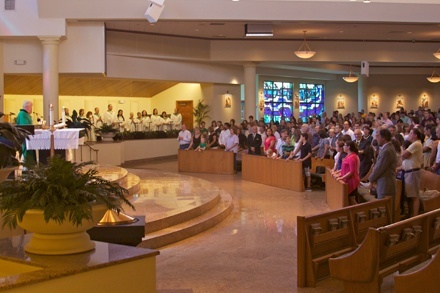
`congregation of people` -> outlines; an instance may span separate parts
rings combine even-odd
[[[334,159],[335,163],[332,171],[333,177],[347,183],[349,191],[349,204],[356,204],[360,201],[359,188],[366,187],[372,195],[379,199],[388,196],[396,196],[396,178],[403,180],[403,190],[401,204],[402,213],[411,216],[417,215],[420,207],[420,197],[421,169],[440,175],[440,113],[419,107],[416,111],[407,111],[403,108],[393,113],[385,112],[378,114],[361,112],[344,115],[335,110],[330,117],[325,113],[321,116],[315,115],[305,118],[286,117],[276,122],[264,123],[263,119],[256,121],[252,115],[238,124],[233,118],[229,122],[213,121],[208,128],[204,122],[194,128],[192,134],[183,123],[178,138],[180,149],[200,151],[207,149],[223,149],[234,153],[234,165],[237,171],[236,153],[242,152],[252,155],[262,155],[274,159],[302,161],[306,190],[311,190],[311,168],[311,158],[323,159],[328,158]]]

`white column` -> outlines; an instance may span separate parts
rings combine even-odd
[[[39,37],[42,44],[43,50],[43,116],[46,121],[48,125],[50,125],[49,118],[49,112],[50,104],[52,104],[54,111],[53,115],[53,119],[58,122],[59,120],[59,76],[58,61],[59,55],[58,53],[60,37]]]
[[[363,108],[366,114],[367,112],[368,114],[368,100],[367,91],[368,77],[360,75],[359,77],[358,84],[358,112],[360,112]]]
[[[245,94],[245,98],[244,102],[245,104],[244,111],[245,109],[244,117],[247,121],[248,116],[252,115],[256,120],[257,118],[257,86],[256,79],[257,81],[256,70],[256,64],[250,64],[244,64],[244,76],[245,88],[244,90]]]

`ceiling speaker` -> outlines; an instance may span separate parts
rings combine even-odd
[[[165,6],[164,5],[164,0],[150,0],[149,5],[145,13],[145,16],[150,23],[154,23],[158,21],[161,14]]]

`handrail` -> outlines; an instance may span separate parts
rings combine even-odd
[[[80,145],[81,149],[80,147],[81,163],[83,160],[83,155],[82,151],[84,146],[87,146],[89,150],[90,158],[91,161],[92,159],[92,152],[95,152],[95,158],[96,158],[95,162],[98,163],[98,154],[99,150],[98,149],[94,149],[88,142],[84,142],[84,144]]]

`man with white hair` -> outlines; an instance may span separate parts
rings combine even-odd
[[[16,120],[16,124],[19,125],[32,125],[33,123],[31,113],[32,115],[33,104],[34,103],[28,100],[25,100],[22,106],[22,108],[18,114]],[[24,158],[25,158],[30,155],[34,157],[35,160],[34,152],[32,151],[28,151],[26,148],[26,142],[24,142],[22,146],[21,154],[22,154]]]

